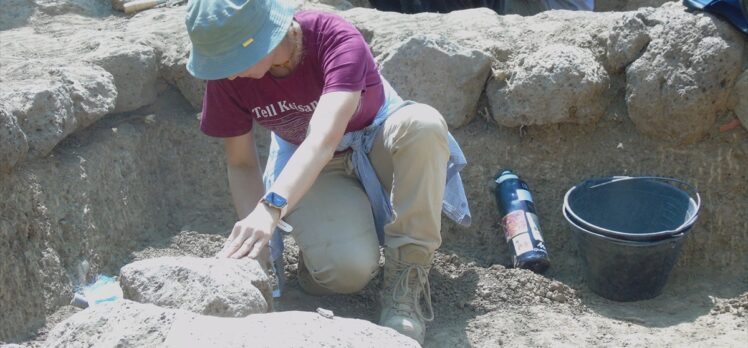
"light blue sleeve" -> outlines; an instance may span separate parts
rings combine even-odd
[[[268,160],[263,175],[263,181],[266,191],[271,187],[275,180],[287,163],[297,146],[287,142],[271,131],[271,141],[268,156]],[[282,231],[276,228],[274,233],[270,242],[271,256],[271,260],[277,280],[277,287],[273,289],[273,297],[279,297],[282,289],[285,283],[284,267],[282,258],[284,249]]]

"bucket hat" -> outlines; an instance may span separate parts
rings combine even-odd
[[[272,52],[285,36],[293,18],[294,7],[281,0],[189,0],[185,22],[192,46],[187,66],[188,72],[197,78],[205,80],[215,80],[229,77],[250,68]]]

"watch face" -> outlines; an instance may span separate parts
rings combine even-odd
[[[267,199],[272,205],[276,207],[283,208],[287,204],[287,200],[281,196],[273,192],[271,192],[267,195]]]

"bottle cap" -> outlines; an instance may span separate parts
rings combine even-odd
[[[503,181],[510,179],[518,179],[519,177],[515,174],[513,173],[509,170],[505,170],[501,172],[501,173],[498,177],[495,182],[500,185]]]

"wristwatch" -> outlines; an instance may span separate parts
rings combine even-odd
[[[280,195],[274,192],[268,192],[262,197],[261,202],[265,204],[270,207],[275,208],[281,211],[285,207],[287,206],[287,199]]]
[[[288,203],[287,199],[280,195],[274,192],[268,192],[261,198],[260,202],[267,206],[271,208],[277,209],[279,212],[279,216],[282,216],[282,210],[286,207]],[[293,229],[293,227],[281,219],[279,219],[277,227],[286,232],[290,233]]]

